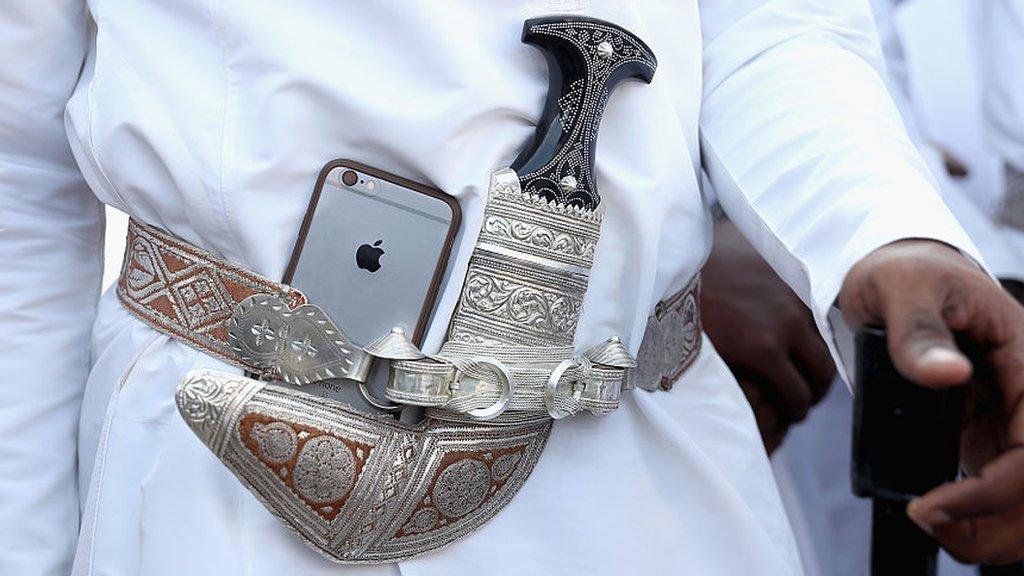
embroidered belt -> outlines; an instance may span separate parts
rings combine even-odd
[[[553,90],[532,145],[510,166],[492,174],[483,221],[445,341],[437,355],[426,356],[397,330],[362,348],[353,344],[326,314],[292,288],[275,283],[217,259],[157,229],[132,222],[119,293],[124,306],[151,325],[199,349],[258,374],[264,380],[281,380],[298,385],[330,378],[343,378],[363,384],[372,357],[390,360],[391,375],[386,391],[389,401],[428,408],[424,422],[413,426],[268,382],[212,371],[189,372],[175,395],[179,411],[194,432],[270,510],[306,542],[328,558],[343,563],[395,562],[442,547],[484,524],[508,502],[529,476],[545,445],[553,420],[586,411],[601,415],[616,409],[623,388],[667,389],[696,356],[700,348],[699,279],[658,306],[640,350],[641,367],[616,337],[575,356],[573,344],[604,214],[592,166],[602,111],[614,86],[629,77],[651,82],[657,62],[647,46],[632,34],[607,22],[577,16],[528,20],[522,38],[548,52]]]
[[[229,322],[239,303],[254,295],[262,294],[282,298],[291,309],[306,303],[304,295],[297,290],[258,275],[217,257],[159,229],[131,219],[128,228],[125,255],[117,287],[118,298],[127,309],[153,327],[213,356],[236,366],[255,371],[259,369],[242,361],[229,342]]]
[[[152,327],[201,351],[252,373],[263,373],[263,366],[240,356],[228,337],[232,316],[242,303],[263,296],[285,300],[293,310],[306,304],[306,297],[298,290],[270,280],[220,258],[156,227],[130,219],[125,252],[117,288],[119,300],[132,314]],[[658,303],[649,319],[636,359],[636,366],[626,374],[621,389],[668,390],[698,355],[701,348],[700,279],[698,274],[682,289]],[[401,382],[392,400],[403,401],[400,391],[424,387],[450,379],[452,366],[440,364],[430,365],[419,364],[402,378],[413,379],[423,371],[423,381],[416,384]],[[444,404],[442,395],[428,395],[428,404]],[[394,361],[398,365],[413,366],[411,361]]]

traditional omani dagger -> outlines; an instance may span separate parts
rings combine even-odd
[[[629,77],[651,82],[657,63],[651,51],[640,39],[614,25],[590,18],[535,18],[524,23],[523,40],[541,48],[549,63],[550,86],[547,101],[532,143],[525,148],[510,168],[499,170],[493,175],[483,223],[441,356],[455,363],[465,374],[453,389],[451,374],[441,374],[423,361],[396,362],[387,394],[392,401],[439,407],[481,419],[493,418],[506,408],[556,418],[585,408],[602,414],[617,405],[623,371],[632,362],[616,339],[577,362],[569,359],[601,225],[600,197],[597,193],[593,162],[603,108],[616,85]],[[592,369],[596,363],[613,369]]]
[[[393,337],[367,352],[394,360],[387,395],[393,402],[430,407],[426,421],[412,426],[280,386],[218,372],[191,372],[177,391],[178,410],[196,434],[274,514],[322,554],[340,563],[393,563],[443,546],[479,527],[505,506],[530,474],[551,430],[551,419],[583,409],[601,413],[614,409],[631,358],[616,338],[574,359],[573,342],[602,221],[593,169],[596,138],[604,105],[616,84],[631,76],[650,82],[657,62],[641,40],[613,24],[580,16],[528,20],[522,38],[544,50],[550,64],[551,88],[535,139],[512,165],[493,174],[483,222],[445,344],[436,357],[416,359]],[[271,375],[289,370],[293,381],[304,382],[324,369],[356,380],[364,364],[342,334],[313,308],[289,310],[282,302],[257,304],[239,308],[233,330],[241,354],[252,354]],[[253,310],[287,311],[264,317],[293,338],[302,320],[313,334],[336,346],[338,361],[309,367],[279,343],[243,342],[255,329]]]

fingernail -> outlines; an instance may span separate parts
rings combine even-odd
[[[908,504],[906,511],[908,516],[925,532],[930,536],[934,536],[935,527],[951,522],[952,518],[948,513],[940,509],[922,509],[919,499],[915,499]]]
[[[944,347],[932,347],[925,351],[921,356],[921,361],[925,363],[937,364],[960,363],[964,361],[965,357],[960,353]]]

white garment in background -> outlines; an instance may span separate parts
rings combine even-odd
[[[987,134],[998,158],[1019,172],[1024,172],[1024,0],[989,0],[978,7],[982,11],[980,40],[987,90],[984,100]],[[1024,231],[1006,225],[1002,230],[1024,260]],[[1012,277],[1024,282],[1024,265],[1014,271]]]
[[[871,250],[904,236],[935,238],[977,254],[937,196],[924,163],[906,137],[881,79],[881,59],[867,6],[858,0],[609,1],[599,0],[405,2],[292,0],[5,0],[0,6],[0,341],[0,490],[0,575],[49,576],[73,574],[103,576],[402,574],[677,574],[775,576],[801,573],[795,548],[749,408],[727,369],[709,345],[670,394],[630,394],[616,414],[559,421],[532,477],[510,505],[480,531],[439,552],[390,567],[344,567],[326,563],[273,518],[186,428],[173,407],[173,391],[187,369],[218,363],[136,321],[108,291],[96,307],[101,265],[102,201],[271,278],[281,275],[319,168],[334,157],[352,158],[438,187],[458,197],[466,217],[426,349],[437,349],[459,290],[481,217],[488,175],[509,163],[531,135],[545,97],[548,71],[540,52],[519,42],[524,19],[565,10],[613,20],[649,43],[661,63],[652,86],[623,85],[607,104],[597,156],[598,182],[608,211],[576,340],[580,349],[620,333],[635,351],[653,304],[689,280],[707,255],[711,228],[696,182],[702,160],[730,217],[811,307],[830,344],[833,302],[848,268]]]
[[[988,139],[999,157],[1024,172],[1024,3],[1020,0],[989,0],[978,4],[977,9],[981,11],[979,39],[982,70],[985,82],[984,108]]]
[[[935,45],[970,46],[970,14],[962,0],[922,0],[912,9],[930,18],[942,20],[954,26],[927,26],[912,13],[897,23],[893,0],[872,0],[872,5],[879,27],[891,92],[911,132],[940,182],[944,199],[978,246],[993,272],[999,277],[1024,280],[1024,251],[1019,251],[1014,231],[994,224],[990,207],[998,205],[999,188],[988,190],[962,186],[946,176],[939,152],[931,145],[931,141],[984,141],[983,136],[951,132],[949,118],[956,118],[957,126],[983,126],[981,102],[970,99],[975,70],[951,65],[951,59],[934,54]],[[791,430],[782,447],[773,455],[772,464],[784,505],[790,517],[807,576],[864,576],[870,572],[870,501],[854,498],[850,483],[850,460],[852,433],[852,397],[844,385],[837,381],[822,402],[812,410],[807,420]],[[937,81],[962,88],[961,94],[943,94],[944,99],[959,105],[937,116],[927,114],[936,107],[929,89]],[[943,553],[940,560],[939,576],[975,576],[978,569],[957,563]],[[919,78],[922,70],[932,70],[941,62],[943,79]],[[1024,128],[1024,116],[1002,117],[1002,125]],[[1007,73],[1004,63],[1015,59],[1000,51],[1001,58],[991,60]],[[985,0],[985,5],[1024,3],[1017,0]],[[929,45],[900,41],[901,30],[913,41],[930,40]],[[1015,37],[1024,44],[1024,25]],[[925,61],[906,62],[907,55]],[[982,54],[982,58],[994,58],[995,54]],[[1000,112],[1008,113],[1009,107],[999,107]]]

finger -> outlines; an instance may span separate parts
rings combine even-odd
[[[788,357],[782,356],[777,356],[766,361],[760,371],[763,378],[778,404],[782,417],[793,423],[801,421],[805,419],[813,401],[813,394],[809,385]]]
[[[1010,445],[1024,446],[1024,338],[1018,338],[1009,339],[989,354],[988,359],[996,377],[1005,415],[1009,419],[1006,432]]]
[[[976,519],[1003,512],[1009,509],[1024,505],[1024,447],[1017,447],[1006,452],[984,467],[980,475],[940,486],[912,502],[908,508],[908,515],[926,531],[944,522]]]
[[[753,412],[758,432],[767,446],[770,436],[776,433],[782,424],[782,420],[779,416],[778,410],[772,401],[764,397],[763,391],[766,385],[751,380],[749,376],[744,376],[738,383],[746,396]]]
[[[758,405],[765,401],[763,386],[756,383],[752,380],[744,377],[737,380],[739,385],[749,404],[753,407]]]
[[[792,360],[804,377],[810,388],[812,395],[812,403],[815,404],[825,396],[836,376],[836,368],[829,350],[814,326],[808,326],[791,354]]]
[[[764,437],[764,443],[767,454],[770,456],[781,446],[788,434],[789,428],[788,426],[784,426]]]
[[[954,337],[941,314],[941,307],[937,304],[902,302],[891,306],[886,318],[886,325],[889,336],[888,344],[894,366],[903,376],[920,385],[938,387],[962,385],[971,377],[972,365],[965,355],[957,348]]]
[[[785,429],[786,425],[780,416],[777,409],[771,404],[761,404],[754,407],[755,420],[759,431],[763,439],[767,439],[775,434],[781,429]]]
[[[966,520],[952,520],[935,526],[930,533],[940,545],[959,561],[967,563],[1004,564],[1024,558],[1024,516],[1016,509],[1014,514],[1004,514]]]

